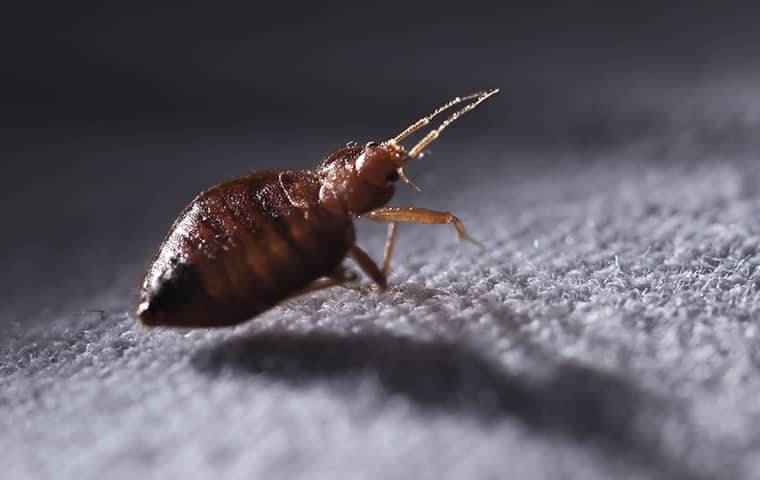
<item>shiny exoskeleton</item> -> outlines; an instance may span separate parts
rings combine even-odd
[[[331,154],[313,171],[284,170],[255,172],[218,185],[197,196],[180,214],[150,263],[139,293],[137,316],[146,326],[201,327],[220,327],[241,323],[291,297],[321,288],[342,284],[357,277],[341,265],[349,255],[369,275],[381,290],[387,287],[387,276],[398,222],[453,224],[460,238],[469,239],[459,219],[450,213],[416,208],[385,208],[395,192],[394,183],[400,179],[409,182],[402,168],[422,152],[452,122],[497,92],[492,90],[456,98],[414,124],[392,139],[380,143],[350,144]],[[355,243],[354,219],[359,216],[391,224],[382,269]],[[400,145],[400,141],[428,124],[432,118],[452,106],[469,100],[473,101],[453,114],[408,151]]]

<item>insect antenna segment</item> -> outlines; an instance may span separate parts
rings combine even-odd
[[[425,149],[440,136],[440,133],[463,115],[477,107],[481,103],[489,98],[499,92],[499,89],[493,89],[478,92],[461,97],[457,97],[444,104],[436,109],[430,114],[418,120],[401,132],[386,142],[392,144],[396,145],[400,142],[429,124],[437,116],[454,106],[471,100],[475,100],[452,114],[435,129],[431,131],[416,144],[409,152],[407,156],[407,161],[416,158],[421,158],[424,154]],[[403,167],[399,167],[397,171],[401,180],[416,190],[421,191],[420,187],[413,183],[404,172]]]
[[[477,100],[465,106],[451,115],[445,120],[435,129],[431,131],[416,144],[408,153],[409,159],[413,159],[420,155],[425,149],[429,145],[439,137],[440,133],[466,113],[472,110],[489,98],[499,92],[499,89],[492,89],[494,90],[480,92],[463,98],[464,99],[470,99],[477,98]],[[443,107],[449,107],[464,100],[451,103],[458,99],[454,99]]]
[[[436,109],[430,114],[420,119],[408,127],[392,139],[395,144],[405,139],[417,131],[429,124],[431,120],[441,113],[458,104],[472,99],[479,98],[488,93],[485,91],[481,91],[462,97],[457,97]]]

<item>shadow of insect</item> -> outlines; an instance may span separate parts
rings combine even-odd
[[[549,434],[560,434],[574,441],[593,442],[606,451],[629,458],[670,478],[702,479],[710,476],[694,472],[667,452],[658,420],[664,416],[678,420],[681,413],[672,401],[656,397],[617,377],[571,363],[555,364],[546,376],[538,379],[512,374],[497,363],[469,348],[455,343],[422,341],[380,333],[341,336],[313,333],[308,334],[270,333],[231,338],[217,345],[197,351],[192,360],[194,367],[201,372],[213,376],[224,374],[261,376],[296,385],[352,379],[358,374],[372,374],[390,395],[402,395],[421,407],[446,413],[471,415],[489,425],[503,418],[517,418],[532,429]]]

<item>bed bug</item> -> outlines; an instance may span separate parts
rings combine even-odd
[[[315,170],[275,170],[254,172],[213,187],[197,196],[179,215],[149,265],[140,288],[136,315],[145,326],[197,327],[222,327],[242,323],[294,296],[354,281],[358,275],[341,265],[348,255],[381,291],[386,289],[391,257],[394,247],[398,223],[452,224],[459,238],[476,242],[468,236],[461,221],[451,213],[418,208],[398,208],[385,206],[395,193],[394,183],[400,180],[414,186],[404,173],[404,166],[423,152],[449,125],[496,93],[496,89],[453,99],[385,142],[351,143],[327,156]],[[358,217],[390,224],[381,267],[355,243],[354,221]],[[435,117],[459,104],[463,105],[407,151],[400,142],[429,124]]]

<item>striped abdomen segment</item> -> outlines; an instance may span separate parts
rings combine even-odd
[[[146,325],[194,326],[225,326],[242,322],[271,307],[319,277],[330,274],[342,261],[353,240],[353,227],[350,219],[332,217],[321,210],[316,203],[318,185],[313,178],[305,177],[307,192],[313,198],[306,209],[294,207],[282,187],[277,172],[262,172],[222,184],[200,195],[182,212],[156,254],[142,285],[138,315]]]

